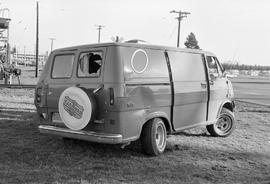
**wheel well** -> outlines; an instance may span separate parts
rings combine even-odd
[[[226,102],[223,106],[223,108],[225,108],[231,111],[232,113],[233,111],[233,107],[232,103],[227,102],[227,104]]]
[[[159,118],[163,120],[164,124],[165,124],[166,130],[169,134],[171,133],[171,129],[169,121],[164,117],[155,117],[155,118]],[[142,131],[148,122],[152,120],[153,119],[155,119],[153,118],[151,119],[150,119],[146,122],[143,124],[141,132],[142,132]]]
[[[160,118],[164,121],[164,122],[166,129],[168,133],[171,133],[171,129],[169,121],[165,118],[163,117]]]

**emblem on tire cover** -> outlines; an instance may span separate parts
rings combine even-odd
[[[81,119],[83,114],[84,109],[83,106],[79,105],[76,101],[76,100],[71,99],[69,96],[65,96],[64,99],[63,106],[66,112],[71,116],[72,116],[77,119]]]

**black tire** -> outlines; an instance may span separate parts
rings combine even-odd
[[[211,136],[218,137],[226,137],[228,136],[234,131],[235,127],[235,118],[233,112],[223,107],[220,113],[219,117],[216,123],[206,126],[207,130],[210,134]]]
[[[163,153],[166,147],[166,144],[167,134],[165,125],[162,119],[158,118],[154,118],[147,122],[142,131],[141,137],[140,137],[143,150],[146,154],[153,156],[155,156],[159,155]]]

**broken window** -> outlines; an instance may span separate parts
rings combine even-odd
[[[102,52],[85,52],[87,53],[82,53],[80,56],[78,66],[78,76],[81,77],[98,77],[100,76],[100,72],[102,63]]]

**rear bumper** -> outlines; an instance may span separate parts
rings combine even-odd
[[[112,144],[116,144],[124,142],[121,134],[111,134],[99,133],[91,131],[82,131],[84,130],[77,131],[65,128],[63,128],[47,125],[40,125],[38,128],[41,133],[54,135],[71,138],[89,141],[94,142]]]

